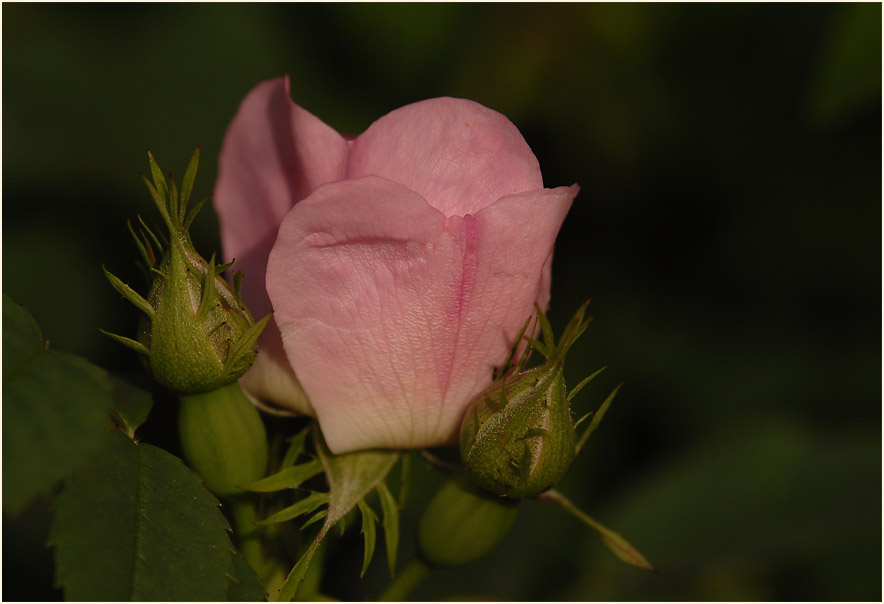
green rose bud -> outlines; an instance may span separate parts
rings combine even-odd
[[[189,465],[203,478],[208,488],[218,496],[227,498],[244,492],[238,488],[262,478],[265,474],[268,458],[268,444],[264,425],[256,408],[248,399],[238,384],[234,383],[210,392],[181,396],[179,415],[179,430],[184,457]]]
[[[481,557],[496,547],[509,531],[516,519],[518,511],[517,502],[494,496],[472,485],[463,474],[450,477],[434,496],[421,516],[418,529],[418,537],[421,553],[426,560],[435,566],[446,566],[466,564]]]
[[[571,346],[587,327],[590,319],[584,317],[586,307],[584,303],[571,320],[557,346],[549,322],[538,308],[538,315],[544,334],[544,344],[529,338],[530,345],[548,359],[542,366],[526,371],[521,371],[527,359],[527,353],[513,373],[500,378],[474,400],[468,408],[461,427],[460,444],[462,461],[475,483],[493,493],[516,499],[536,496],[556,485],[564,477],[578,450],[575,428],[571,418],[570,399],[594,374],[582,382],[569,394],[566,388],[563,372],[565,357]]]
[[[188,231],[193,220],[208,198],[203,200],[188,212],[187,207],[198,165],[199,151],[197,147],[185,172],[180,197],[174,179],[168,184],[152,154],[148,152],[154,184],[143,178],[169,231],[168,241],[161,243],[141,219],[141,238],[129,227],[153,280],[146,300],[104,268],[105,274],[117,291],[145,313],[139,328],[138,340],[107,333],[114,339],[144,355],[147,368],[157,382],[177,392],[194,393],[209,391],[234,382],[251,366],[257,351],[257,340],[270,315],[255,323],[240,296],[241,271],[235,274],[233,288],[220,276],[230,265],[215,266],[214,254],[209,263],[195,251]],[[158,263],[154,246],[163,254]]]

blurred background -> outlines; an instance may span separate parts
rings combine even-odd
[[[105,282],[101,263],[132,284],[141,283],[125,221],[139,213],[158,220],[137,173],[147,171],[147,147],[165,169],[180,175],[195,145],[202,144],[203,160],[194,193],[212,191],[222,137],[243,96],[260,81],[289,73],[293,99],[341,132],[359,134],[377,117],[408,102],[443,95],[471,98],[505,114],[518,126],[540,161],[547,187],[580,183],[581,189],[557,243],[550,317],[558,330],[586,297],[595,320],[568,360],[571,384],[604,363],[611,367],[574,400],[575,416],[597,406],[619,381],[626,384],[560,489],[601,522],[626,536],[662,573],[657,577],[621,564],[603,548],[596,535],[557,509],[527,501],[505,544],[480,563],[434,573],[412,594],[415,599],[598,600],[881,600],[881,273],[881,4],[698,5],[638,4],[59,5],[6,3],[2,8],[2,290],[32,311],[54,348],[75,352],[112,371],[139,371],[136,357],[97,331],[131,332],[137,315]],[[3,597],[7,600],[60,598],[52,586],[52,553],[43,547],[50,515],[47,499],[16,516],[3,516]],[[339,571],[326,580],[325,591],[338,598],[375,597],[386,581],[382,562],[360,583],[361,543],[355,530],[329,552]],[[418,465],[407,527],[442,478]],[[194,239],[205,255],[218,248],[217,220],[210,208],[196,221]],[[158,407],[145,428],[145,439],[163,443],[169,420]],[[400,559],[414,551],[411,533],[405,532]]]

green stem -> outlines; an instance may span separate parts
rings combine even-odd
[[[267,559],[264,555],[262,544],[256,525],[257,515],[255,503],[251,498],[228,499],[230,506],[234,533],[242,555],[261,579],[265,580],[267,576],[273,569],[273,562]]]
[[[428,574],[431,568],[425,561],[417,557],[412,560],[381,594],[378,601],[404,601],[407,596]]]

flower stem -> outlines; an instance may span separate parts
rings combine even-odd
[[[425,561],[418,557],[414,557],[411,561],[383,592],[379,597],[379,601],[404,601],[407,596],[428,574],[431,568]]]
[[[233,528],[241,554],[250,565],[261,580],[265,581],[275,568],[274,562],[265,557],[261,540],[256,526],[257,514],[254,501],[249,498],[228,499],[231,510]]]

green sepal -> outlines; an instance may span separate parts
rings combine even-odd
[[[575,452],[579,453],[581,449],[591,434],[593,432],[597,429],[616,395],[623,384],[622,383],[617,385],[614,389],[603,402],[602,404],[592,417],[590,424],[581,436],[578,441],[575,448]]]
[[[299,530],[303,531],[303,530],[321,520],[327,517],[327,509],[324,509],[317,512],[299,527]]]
[[[324,468],[329,487],[327,515],[319,532],[310,546],[291,570],[280,589],[278,596],[279,601],[288,601],[294,598],[315,552],[329,530],[336,524],[343,521],[349,512],[355,507],[384,479],[399,457],[396,451],[367,450],[337,455],[331,454],[316,423],[312,431],[313,443]]]
[[[629,564],[656,574],[660,572],[647,561],[644,556],[621,535],[605,527],[575,506],[570,500],[559,492],[553,489],[542,494],[538,499],[552,503],[563,509],[597,532],[601,538],[605,546],[621,560]]]
[[[298,457],[304,453],[306,440],[311,428],[308,425],[289,439],[289,445],[281,463],[281,467],[284,468],[295,465]]]
[[[165,199],[169,193],[167,182],[163,173],[150,150],[148,150],[148,156],[150,168],[155,188],[161,199]]]
[[[579,392],[588,383],[602,372],[607,369],[607,366],[604,366],[585,378],[573,388],[571,390],[567,396],[567,400],[570,402]]]
[[[144,175],[141,175],[142,179],[150,194],[167,227],[173,235],[173,237],[177,235],[178,232],[175,224],[169,214],[166,204],[166,200]]]
[[[361,527],[361,532],[364,537],[364,558],[360,578],[364,577],[365,573],[371,562],[374,553],[376,542],[376,528],[377,516],[371,508],[364,500],[360,500],[357,505],[361,513],[362,522]]]
[[[213,251],[208,266],[203,279],[200,304],[195,315],[196,320],[200,323],[204,321],[210,309],[218,303],[218,294],[214,284],[218,274],[214,271],[215,265],[215,255]],[[222,325],[219,322],[218,326]]]
[[[541,326],[544,344],[548,351],[554,350],[556,346],[554,335],[551,325],[546,315],[539,306],[535,305],[535,309]]]
[[[522,367],[522,361],[525,357],[525,354],[515,367],[511,367],[511,363],[528,327],[531,322],[530,316],[521,329],[510,348],[508,355],[501,368],[495,377],[495,380],[500,380],[510,374],[512,368],[519,372]]]
[[[403,454],[401,458],[400,485],[397,499],[398,505],[398,509],[404,509],[407,499],[410,482],[409,478],[411,465],[411,456],[407,454]]]
[[[264,493],[273,492],[296,488],[304,482],[322,472],[323,468],[322,463],[317,459],[298,465],[285,467],[274,474],[242,487],[245,490]]]
[[[149,355],[149,350],[141,343],[126,337],[116,334],[107,331],[99,328],[99,332],[113,339],[119,343],[137,352],[145,355]]]
[[[208,195],[199,202],[193,207],[187,215],[182,224],[182,230],[189,230],[192,223],[196,217],[209,200],[210,198]]]
[[[219,265],[216,265],[214,270],[215,270],[216,275],[220,275],[224,273],[226,271],[233,265],[233,261]]]
[[[198,169],[200,150],[200,146],[197,146],[189,161],[184,174],[182,182],[179,221],[183,222],[188,202],[190,198]]]
[[[156,315],[155,311],[151,305],[139,294],[117,277],[108,271],[103,264],[102,269],[106,277],[114,288],[125,298],[147,315],[150,319],[154,319]]]
[[[154,268],[158,265],[156,256],[148,239],[144,231],[141,231],[141,237],[138,236],[133,228],[131,220],[127,220],[127,226],[130,233],[145,262],[146,270]]]
[[[138,215],[138,220],[145,233],[150,237],[150,239],[156,247],[158,251],[161,255],[168,245],[164,245],[153,231],[146,223],[142,217],[143,216]],[[158,262],[155,262],[154,265],[158,267]]]
[[[388,567],[391,577],[395,576],[396,561],[397,557],[399,536],[399,507],[394,497],[383,481],[377,484],[377,489],[382,509],[384,534],[386,546]]]
[[[256,524],[262,526],[284,522],[304,514],[309,514],[313,512],[318,508],[328,503],[329,497],[329,493],[311,492],[308,496],[260,521]]]
[[[272,316],[272,314],[268,314],[245,331],[228,352],[222,371],[225,376],[230,376],[234,374],[239,374],[239,366],[250,357],[252,351],[256,347],[258,339]],[[250,360],[246,366],[246,370],[251,364]]]
[[[169,184],[169,209],[170,215],[177,223],[181,222],[178,210],[178,192],[176,184],[170,173]]]

